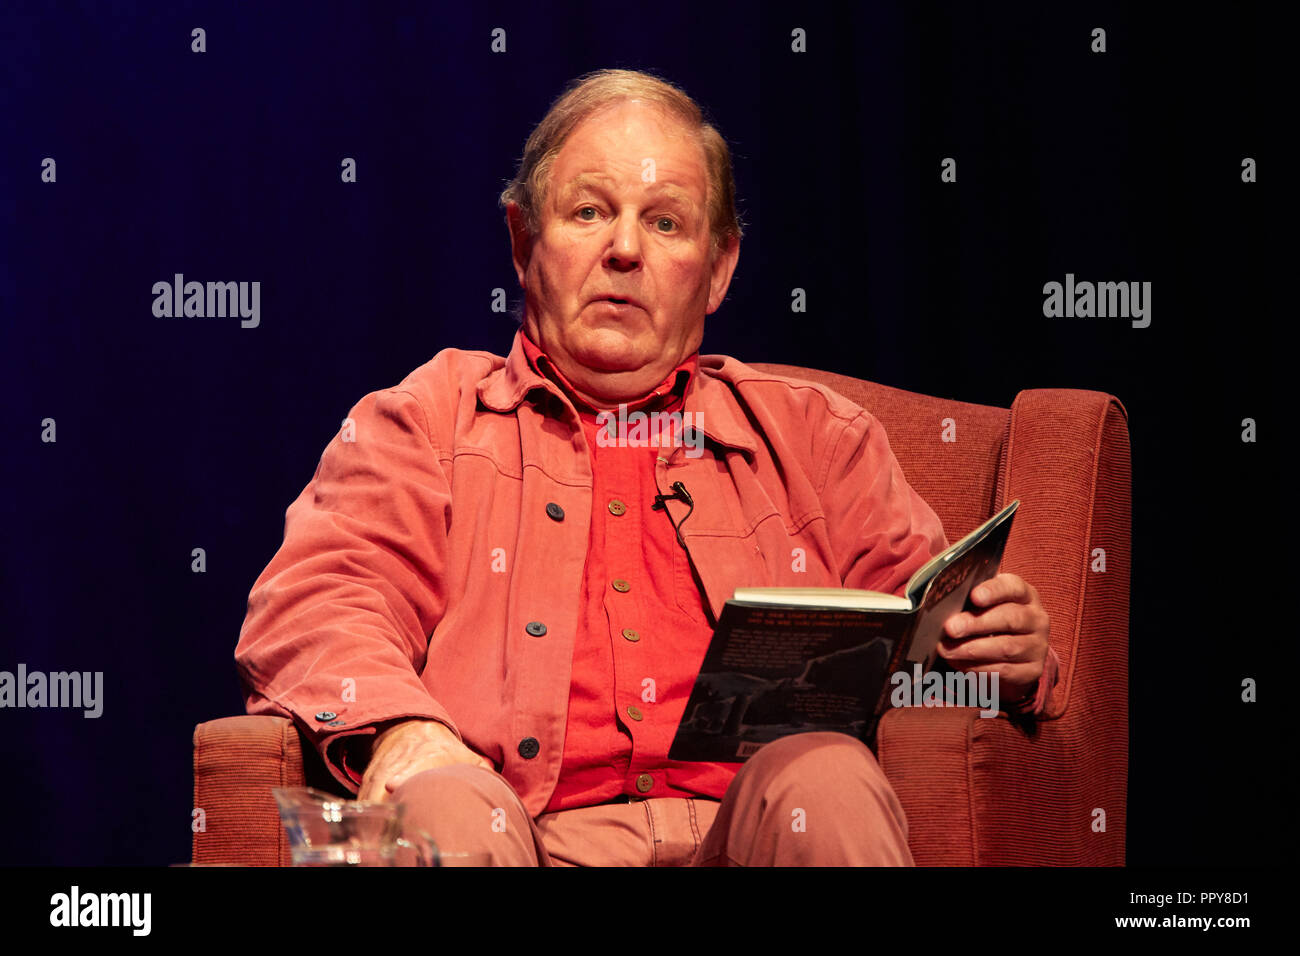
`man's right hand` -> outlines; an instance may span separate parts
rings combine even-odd
[[[382,802],[411,776],[426,770],[459,763],[476,764],[490,770],[495,769],[490,761],[466,747],[446,725],[434,720],[417,718],[393,724],[377,735],[372,745],[371,757],[363,776],[357,799]]]

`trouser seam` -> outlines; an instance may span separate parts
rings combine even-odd
[[[658,862],[658,842],[655,827],[654,815],[651,810],[650,801],[643,801],[643,806],[646,814],[650,833],[651,866],[657,866]]]
[[[697,819],[696,810],[696,804],[694,799],[688,800],[688,817],[694,845],[692,853],[698,851],[702,841]]]

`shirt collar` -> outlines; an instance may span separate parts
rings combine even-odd
[[[693,353],[681,363],[657,386],[644,396],[625,403],[627,411],[670,411],[679,407],[698,369],[698,353]],[[577,410],[587,418],[594,418],[599,410],[580,397],[572,384],[549,357],[521,328],[520,333],[523,349],[531,367],[540,374],[550,378],[558,384]]]
[[[653,399],[666,384],[669,392],[681,386],[682,412],[693,412],[697,427],[710,439],[723,446],[744,451],[753,457],[757,450],[752,427],[738,406],[728,384],[705,371],[725,363],[726,356],[701,356],[696,352],[674,370],[646,399]],[[541,350],[525,336],[521,327],[515,334],[513,344],[503,366],[492,371],[478,383],[477,394],[483,405],[497,412],[511,412],[536,389],[540,388],[555,395],[577,410],[566,388],[538,371],[528,355],[530,347],[542,355]],[[559,375],[552,362],[549,369]]]

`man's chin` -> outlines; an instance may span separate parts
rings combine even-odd
[[[582,372],[601,376],[605,378],[634,375],[645,367],[642,363],[629,363],[595,358],[589,359],[578,357],[583,369],[574,371],[581,377]]]
[[[631,362],[612,360],[607,356],[601,359],[594,356],[588,359],[579,359],[583,367],[565,373],[570,381],[587,396],[602,403],[611,403],[636,400],[658,385],[658,380],[651,381],[653,374],[647,375],[649,363],[641,361]]]
[[[643,354],[642,350],[629,347],[629,343],[623,342],[611,347],[604,345],[596,345],[573,352],[573,358],[587,369],[606,374],[615,374],[623,372],[634,373],[640,370],[653,359]]]

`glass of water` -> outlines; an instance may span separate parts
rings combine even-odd
[[[355,801],[341,798],[313,788],[278,788],[271,788],[279,809],[280,820],[288,836],[293,866],[393,866],[412,859],[417,866],[442,866],[438,848],[430,835],[403,825],[404,805],[400,803]]]

